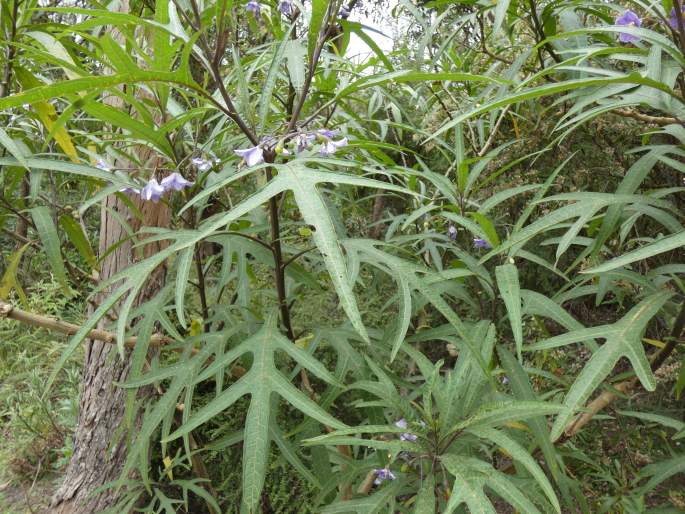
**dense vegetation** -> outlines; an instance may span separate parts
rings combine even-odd
[[[474,1],[210,0],[2,0],[0,14],[0,254],[0,512],[107,512],[540,513],[685,513],[685,372],[682,341],[685,322],[685,8],[680,0],[609,2],[541,0]],[[381,48],[370,21],[394,36],[392,52]]]

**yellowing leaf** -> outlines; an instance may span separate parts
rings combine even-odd
[[[7,300],[12,289],[16,291],[23,305],[27,303],[27,298],[17,279],[16,275],[21,258],[29,244],[29,242],[15,251],[9,258],[7,262],[7,268],[0,281],[0,299]]]
[[[47,102],[36,102],[33,106],[42,122],[63,151],[73,162],[78,163],[78,154],[67,131],[63,125],[54,130],[57,114],[53,105]]]
[[[509,459],[513,458],[512,457],[512,455],[505,449],[501,447],[498,447],[498,451],[503,455]]]
[[[163,460],[164,466],[164,470],[170,480],[173,480],[172,461],[170,457],[169,456],[165,456]]]
[[[652,339],[648,338],[643,338],[642,340],[646,343],[647,343],[661,349],[665,347],[666,345],[665,343],[659,340]]]
[[[193,318],[191,321],[189,332],[190,337],[195,336],[196,336],[202,333],[203,329],[202,319]]]
[[[310,343],[314,336],[311,334],[308,335],[300,338],[295,341],[295,344],[299,347],[303,349],[307,349]]]
[[[38,115],[40,120],[58,144],[62,150],[73,162],[78,163],[78,154],[66,129],[64,126],[56,127],[57,113],[53,105],[45,101],[36,101],[31,104]],[[15,74],[22,87],[24,90],[31,89],[44,85],[24,68],[16,67]]]
[[[530,429],[524,424],[516,421],[512,421],[505,424],[507,427],[515,429],[520,430],[526,431]]]

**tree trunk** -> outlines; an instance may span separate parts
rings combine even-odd
[[[97,514],[115,505],[120,496],[114,488],[92,495],[95,489],[118,478],[126,459],[127,443],[124,420],[127,392],[113,383],[126,381],[130,370],[130,360],[128,352],[123,360],[114,345],[92,340],[87,343],[79,407],[78,423],[74,436],[74,451],[60,488],[52,499],[53,514]],[[128,197],[142,212],[142,221],[134,216],[123,201],[115,195],[107,197],[101,208],[99,254],[103,256],[111,246],[127,238],[128,233],[110,213],[116,211],[135,233],[143,226],[154,227],[168,227],[170,218],[168,206],[163,203],[144,202],[138,195],[133,194]],[[103,260],[99,280],[104,281],[132,265],[141,249],[133,249],[134,240],[127,240]],[[161,265],[151,276],[136,300],[137,306],[154,296],[164,284],[166,268]],[[163,160],[148,147],[140,147],[137,152],[138,159],[147,169],[158,169]],[[161,251],[167,242],[155,242],[144,246],[143,258]],[[102,102],[117,108],[124,108],[122,97],[110,95]],[[122,44],[123,39],[117,28],[110,28],[109,34]],[[128,0],[120,0],[117,11],[129,12]],[[131,163],[122,160],[117,166],[130,169]],[[104,291],[95,300],[98,305],[108,293]],[[99,324],[100,329],[109,322],[104,318]],[[118,285],[114,283],[110,291]]]
[[[115,504],[118,496],[113,488],[89,498],[94,489],[118,478],[126,457],[126,434],[122,432],[127,392],[123,389],[115,386],[113,382],[124,382],[128,376],[130,364],[128,357],[121,359],[114,345],[98,341],[88,341],[86,350],[77,428],[74,437],[74,452],[60,488],[53,498],[53,513],[58,514],[94,514],[99,513]],[[136,229],[142,224],[130,213],[124,202],[115,196],[110,196],[104,201],[101,213],[101,228],[99,250],[101,255],[112,245],[127,237],[127,232],[106,209],[115,210]],[[134,261],[132,241],[127,241],[106,257],[102,264],[100,280],[105,280],[126,268]],[[141,202],[138,198],[130,198],[143,211],[143,225],[162,227],[168,225],[169,211],[164,203]],[[162,286],[165,276],[165,269],[161,266],[153,274],[136,302],[140,303],[152,297]],[[145,256],[161,250],[160,243],[145,245]],[[108,320],[103,320],[98,327],[103,328]]]

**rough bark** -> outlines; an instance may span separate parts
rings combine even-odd
[[[118,478],[126,458],[127,442],[124,421],[127,392],[113,384],[125,381],[130,371],[130,361],[128,353],[122,360],[113,344],[89,339],[86,348],[77,427],[74,436],[74,451],[60,488],[52,499],[53,514],[97,514],[115,505],[120,495],[114,488],[92,495],[95,489]],[[101,211],[99,254],[104,255],[108,248],[128,237],[128,233],[110,213],[115,210],[136,233],[142,226],[155,227],[168,227],[170,215],[167,204],[142,201],[138,195],[129,195],[130,200],[142,211],[142,220],[137,219],[118,196],[112,195],[104,200]],[[161,251],[163,242],[145,244],[141,257],[139,248],[133,249],[133,240],[127,240],[105,258],[101,264],[99,280],[104,281],[130,266],[135,261]],[[163,285],[166,269],[162,265],[151,276],[135,302],[139,304],[154,296]],[[156,169],[161,163],[160,159],[149,147],[141,147],[137,153],[138,159],[147,169]],[[124,107],[122,99],[114,94],[103,98],[104,103],[119,108]],[[118,6],[119,12],[129,12],[128,0],[121,0]],[[110,29],[110,33],[115,40],[121,41],[121,36],[117,29]],[[112,319],[103,319],[97,327],[103,329]],[[117,166],[130,168],[131,163],[118,161]],[[94,303],[98,304],[108,292],[103,291]]]
[[[104,342],[92,340],[87,343],[82,384],[77,428],[74,437],[74,452],[60,488],[53,499],[53,506],[55,514],[92,514],[101,512],[116,503],[117,497],[115,491],[110,490],[89,498],[93,490],[118,477],[126,457],[126,437],[122,430],[127,393],[113,383],[126,381],[130,367],[129,358],[120,359],[115,346]],[[104,203],[101,215],[101,229],[99,249],[101,255],[113,244],[127,237],[126,231],[106,209],[112,209],[120,213],[136,229],[141,225],[130,213],[124,202],[112,195]],[[105,280],[127,267],[135,260],[132,242],[128,241],[107,257],[102,264],[101,279]],[[139,205],[144,217],[143,223],[147,226],[164,226],[168,224],[169,212],[165,205],[148,202]],[[165,274],[165,268],[158,268],[138,298],[138,303],[147,300],[161,288]],[[144,254],[149,255],[160,250],[159,244],[146,245]],[[108,320],[103,320],[98,327],[104,329]]]

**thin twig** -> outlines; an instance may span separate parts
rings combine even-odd
[[[310,60],[308,70],[302,90],[297,103],[294,108],[287,127],[286,131],[287,135],[293,131],[300,115],[313,80],[320,56],[329,34],[333,26],[330,22],[331,12],[330,12],[332,3],[329,3],[328,9],[318,35],[316,44]]]
[[[487,152],[493,143],[500,126],[511,106],[511,104],[505,107],[502,111],[494,127],[493,128],[489,137],[485,144],[479,152],[477,157],[483,157]]]
[[[647,115],[631,109],[616,109],[611,112],[618,115],[631,118],[648,123],[664,126],[672,124],[678,124],[685,125],[685,121],[674,117],[664,117]]]
[[[81,326],[46,316],[26,311],[15,307],[9,303],[0,300],[0,318],[8,318],[25,324],[42,328],[67,335],[74,335],[82,328]],[[111,332],[99,329],[93,329],[87,334],[86,338],[100,341],[112,344],[116,343],[117,335]],[[149,345],[155,347],[159,347],[172,343],[174,340],[161,334],[153,334],[150,338]],[[126,339],[124,343],[128,347],[133,348],[138,340],[138,336],[133,336]]]
[[[284,269],[294,261],[301,256],[317,248],[315,247],[311,247],[297,253],[294,255],[289,259],[282,264],[282,269]]]

